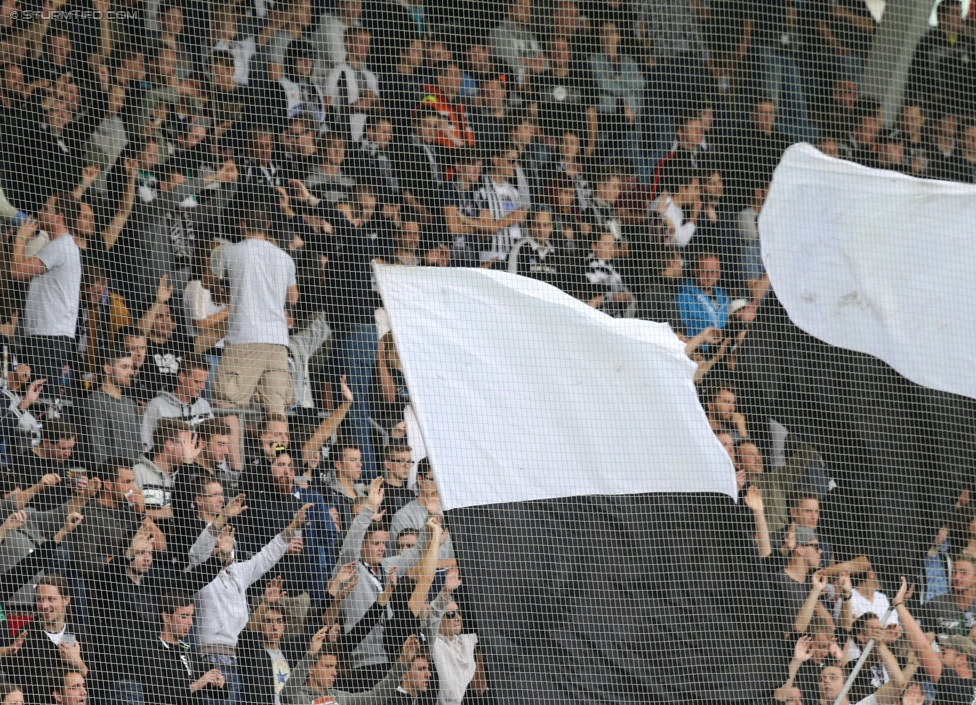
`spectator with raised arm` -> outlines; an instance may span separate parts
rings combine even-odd
[[[379,513],[384,499],[383,479],[379,477],[374,479],[370,485],[365,507],[353,521],[347,532],[338,557],[337,567],[350,562],[357,562],[358,583],[343,603],[343,630],[348,633],[360,621],[382,592],[389,579],[382,565],[390,533],[386,526],[380,522],[383,516]],[[379,623],[374,628],[350,654],[354,678],[359,687],[368,688],[376,684],[387,672],[390,659],[383,642],[383,624]],[[392,610],[387,609],[388,617],[392,617]]]
[[[152,572],[154,549],[154,528],[147,523],[134,536],[122,555],[111,556],[111,560],[95,579],[85,583],[100,682],[120,701],[139,696],[141,689],[131,666],[139,662],[144,643],[151,641],[156,630],[161,595],[165,590],[179,588],[194,591],[212,581],[222,567],[216,557],[188,572],[178,571],[172,579],[158,571]]]
[[[51,197],[43,206],[36,221],[30,217],[17,229],[10,255],[10,276],[13,280],[30,282],[24,309],[24,348],[30,351],[27,361],[37,378],[46,378],[53,386],[61,383],[65,366],[76,370],[74,350],[81,291],[81,250],[73,232],[81,211],[78,202],[68,194],[63,193]],[[49,240],[34,256],[25,256],[27,243],[39,226],[48,234]]]
[[[430,518],[441,517],[441,504],[431,467],[428,459],[424,459],[417,466],[417,484],[419,492],[417,498],[403,506],[394,516],[391,522],[387,550],[391,555],[395,553],[397,538],[404,529],[423,530]],[[447,567],[454,564],[454,554],[453,543],[449,532],[445,531],[439,552],[440,567]]]
[[[463,633],[462,615],[458,604],[451,596],[462,584],[457,568],[448,569],[443,587],[429,607],[425,620],[429,633],[429,647],[439,677],[438,705],[460,705],[468,692],[475,697],[483,696],[487,689],[483,659],[477,647],[479,635],[472,633]]]
[[[909,587],[903,575],[900,588],[892,601],[909,643],[917,656],[921,668],[937,690],[937,703],[970,703],[976,693],[976,681],[974,677],[972,664],[976,654],[976,646],[970,638],[956,633],[940,635],[938,653],[933,649],[931,635],[923,632],[922,628],[908,609],[905,603],[911,596],[915,586]]]
[[[852,629],[852,634],[857,644],[859,652],[864,650],[871,639],[875,642],[873,647],[852,685],[850,693],[857,701],[867,697],[886,684],[892,682],[899,691],[904,688],[906,681],[898,661],[888,648],[885,632],[877,615],[868,612],[855,619]]]
[[[285,630],[285,614],[279,602],[287,593],[283,589],[280,576],[268,583],[261,602],[252,614],[245,630],[241,632],[238,643],[239,667],[242,683],[242,692],[248,702],[269,703],[280,702],[285,685],[290,676],[291,668],[281,648]]]
[[[216,520],[203,535],[206,542],[198,542],[193,548],[191,565],[204,562],[213,550],[224,566],[215,579],[196,593],[195,602],[199,619],[196,641],[206,663],[220,670],[228,684],[227,700],[230,705],[245,701],[246,695],[241,692],[241,681],[237,648],[239,635],[246,627],[249,617],[247,589],[262,578],[287,552],[300,546],[300,540],[295,534],[305,522],[305,514],[312,505],[303,505],[295,514],[290,524],[250,559],[236,562],[234,529]]]
[[[137,486],[142,492],[145,498],[146,510],[148,516],[168,529],[173,519],[172,494],[176,477],[182,465],[193,462],[200,452],[196,436],[187,424],[177,419],[161,419],[153,435],[153,446],[157,450],[150,456],[142,455],[133,466]]]
[[[808,586],[811,574],[819,569],[820,561],[819,541],[816,533],[804,526],[797,526],[789,539],[793,544],[788,562],[781,572],[776,573],[774,583],[779,592],[779,599],[782,606],[781,616],[784,633],[797,625],[796,620],[811,592]],[[814,613],[833,624],[833,618],[824,606],[818,602],[814,606]]]
[[[333,702],[339,705],[383,705],[395,695],[398,686],[418,653],[419,643],[416,636],[410,636],[404,642],[398,659],[380,681],[368,691],[352,693],[334,688],[338,672],[338,655],[331,646],[323,648],[329,635],[329,627],[324,627],[313,636],[308,647],[306,656],[296,666],[288,680],[281,695],[283,705],[313,705],[318,702]]]

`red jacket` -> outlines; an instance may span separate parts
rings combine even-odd
[[[469,147],[475,147],[475,140],[473,131],[468,127],[465,107],[459,103],[449,103],[434,87],[426,86],[427,94],[421,102],[431,107],[441,116],[446,119],[451,132],[439,134],[436,144],[451,149],[455,148],[454,138],[459,138]]]

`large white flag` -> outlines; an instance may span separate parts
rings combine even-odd
[[[507,273],[475,269],[376,266],[376,274],[410,392],[445,509],[570,496],[670,492],[717,492],[737,496],[732,463],[710,428],[691,381],[695,366],[684,353],[684,346],[666,324],[612,318],[544,283]]]
[[[774,175],[772,186],[759,220],[763,259],[773,287],[794,324],[829,344],[877,356],[909,379],[923,386],[976,398],[976,246],[976,186],[915,178],[827,157],[808,144],[788,148]]]

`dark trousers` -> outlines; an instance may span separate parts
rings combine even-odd
[[[77,370],[75,340],[67,336],[28,336],[23,339],[24,356],[25,360],[32,370],[32,380],[47,379],[43,392],[44,396],[59,396],[58,386],[67,381],[67,389],[62,389],[60,395],[67,396],[72,384],[71,375]],[[65,379],[65,366],[70,370],[69,376]]]

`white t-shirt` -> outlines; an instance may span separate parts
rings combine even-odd
[[[264,343],[288,346],[288,328],[284,310],[288,288],[296,285],[296,267],[291,257],[279,248],[267,241],[249,238],[238,243],[213,251],[212,266],[215,275],[230,280],[230,299],[228,329],[225,341],[230,344]]]
[[[880,620],[888,609],[890,603],[885,594],[879,590],[874,593],[873,600],[869,601],[856,590],[853,590],[851,600],[852,615],[855,620],[867,613],[874,613]],[[848,659],[855,660],[860,657],[861,651],[852,638],[848,651]],[[893,610],[886,623],[894,625],[899,624],[897,613]],[[839,600],[834,610],[835,618],[839,616],[841,604]]]
[[[478,642],[477,634],[460,634],[452,639],[438,635],[431,648],[438,674],[440,686],[438,696],[438,705],[460,705],[466,690],[474,675],[476,668],[475,647]]]
[[[191,331],[195,337],[202,332],[195,327],[194,322],[198,320],[203,320],[228,308],[225,304],[218,305],[214,303],[210,290],[206,289],[197,278],[187,283],[184,293],[184,306],[191,321]],[[224,348],[224,339],[220,339],[213,347]]]
[[[71,234],[63,234],[44,246],[37,255],[48,270],[31,280],[25,306],[25,334],[31,336],[75,336],[79,309],[82,272],[80,251]]]

